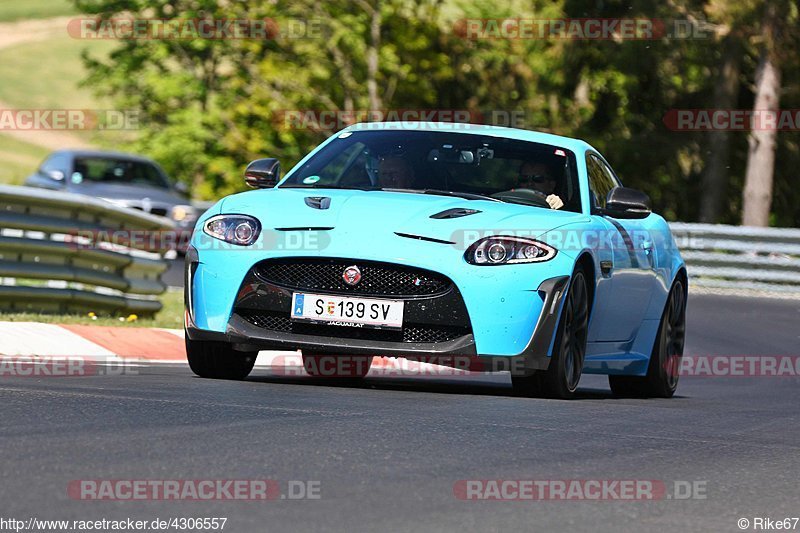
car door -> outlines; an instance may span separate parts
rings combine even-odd
[[[596,339],[597,342],[619,342],[631,340],[637,331],[649,305],[655,279],[655,267],[653,243],[647,230],[646,219],[617,219],[601,214],[608,192],[621,184],[611,168],[597,152],[588,152],[586,160],[593,207],[593,216],[601,218],[609,231],[608,238],[600,241],[612,246],[612,265],[601,265],[601,269],[611,277],[611,298]]]

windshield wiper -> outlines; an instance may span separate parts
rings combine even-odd
[[[422,194],[437,195],[462,198],[470,200],[487,200],[495,202],[502,202],[502,200],[495,198],[474,193],[442,190],[436,189],[418,189],[396,188],[377,188],[368,190],[377,190],[389,192],[400,192]]]
[[[502,200],[488,196],[474,193],[442,190],[436,189],[420,189],[398,188],[366,187],[359,187],[335,185],[335,184],[318,186],[314,185],[291,185],[284,185],[279,188],[319,189],[329,189],[352,190],[398,192],[421,194],[436,195],[461,198],[471,200],[485,200],[502,203]]]
[[[501,202],[501,200],[492,197],[474,193],[442,190],[434,189],[425,189],[421,191],[424,195],[425,194],[448,196],[457,197],[472,200],[486,200],[496,202]]]
[[[360,190],[364,191],[381,190],[380,188],[376,187],[362,187],[348,186],[336,185],[330,184],[332,185],[322,185],[318,186],[310,185],[284,185],[279,187],[280,188],[314,189],[326,189],[349,190]]]

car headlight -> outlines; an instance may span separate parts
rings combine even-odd
[[[181,222],[185,220],[194,216],[195,212],[194,208],[189,205],[176,205],[172,207],[171,214],[171,218],[177,222]]]
[[[261,226],[257,219],[246,215],[218,215],[207,220],[203,226],[204,232],[213,237],[232,244],[244,246],[251,245],[258,237],[260,232]]]
[[[470,246],[466,252],[465,259],[470,263],[476,265],[495,265],[532,263],[548,261],[554,258],[557,253],[556,249],[539,241],[527,238],[498,236],[492,236],[481,239]]]

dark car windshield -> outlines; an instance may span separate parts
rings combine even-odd
[[[580,212],[581,206],[575,157],[572,152],[561,147],[498,137],[448,132],[382,130],[347,132],[341,134],[290,175],[281,187],[362,189],[371,190],[400,189],[436,194],[446,194],[473,199],[489,196],[497,200],[546,207],[539,199],[527,197],[557,194],[563,201],[565,210]]]
[[[153,186],[163,188],[168,188],[168,181],[155,165],[146,162],[116,158],[86,157],[76,157],[73,172],[71,179],[73,183],[79,183],[84,181],[110,183],[124,183]]]

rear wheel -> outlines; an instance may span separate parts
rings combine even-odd
[[[370,369],[373,356],[317,354],[303,352],[302,356],[304,368],[309,375],[313,377],[324,377],[345,379],[362,378],[366,376]]]
[[[512,376],[512,384],[516,393],[526,396],[567,399],[573,397],[581,377],[586,351],[588,329],[589,307],[588,289],[585,273],[578,268],[573,275],[563,308],[550,363],[546,371],[538,371],[530,376]]]
[[[649,362],[647,373],[644,377],[632,376],[609,376],[609,384],[614,395],[632,397],[653,397],[668,398],[673,396],[678,386],[680,361],[683,355],[685,341],[686,307],[686,294],[683,280],[677,280],[674,284],[671,291],[660,322],[659,330]]]
[[[187,357],[191,370],[197,375],[204,378],[238,380],[244,379],[252,371],[258,352],[243,352],[234,350],[229,343],[213,341],[192,340],[187,337],[185,340]]]

